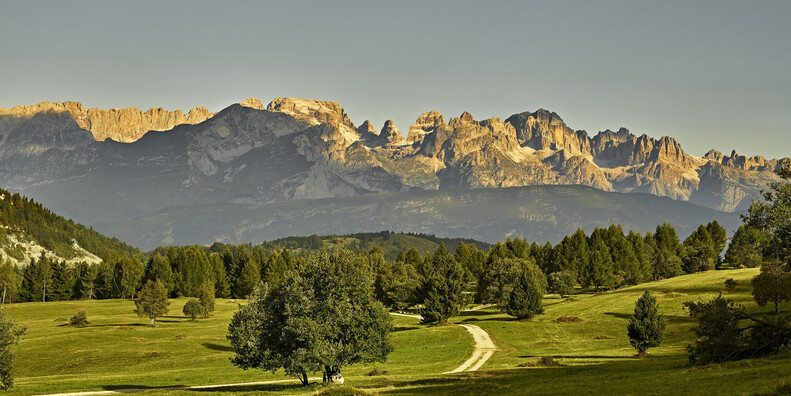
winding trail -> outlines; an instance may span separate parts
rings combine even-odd
[[[471,372],[479,370],[492,356],[497,349],[498,349],[487,332],[478,326],[470,324],[458,324],[463,327],[473,336],[474,344],[474,348],[473,353],[469,359],[453,370],[443,373],[444,374],[450,374],[464,372]],[[391,315],[419,319],[423,319],[420,315],[397,313],[391,313]],[[481,305],[472,308],[467,311],[476,311],[488,306]]]
[[[464,328],[473,336],[474,344],[474,348],[473,353],[469,359],[453,370],[443,373],[444,374],[450,374],[464,372],[473,372],[479,370],[491,357],[498,348],[493,342],[487,332],[478,326],[470,324],[458,324]],[[119,389],[95,391],[69,392],[64,393],[46,394],[46,396],[97,396],[106,395],[139,393],[154,390],[207,390],[237,386],[252,386],[296,382],[300,380],[296,379],[284,379],[282,380],[275,380],[252,382],[207,385],[140,388]],[[397,313],[391,311],[391,315],[411,318],[421,320],[421,315]],[[320,377],[309,378],[310,381],[317,381],[323,379]],[[479,306],[468,310],[473,311],[486,307],[484,306]]]

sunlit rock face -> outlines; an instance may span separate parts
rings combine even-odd
[[[29,118],[42,113],[68,113],[80,128],[90,131],[98,142],[109,139],[119,142],[132,142],[137,140],[149,131],[164,131],[183,124],[197,124],[215,115],[204,107],[195,107],[185,114],[180,110],[170,111],[159,108],[151,108],[144,112],[136,108],[110,109],[85,108],[80,102],[64,102],[58,103],[42,102],[31,106],[16,106],[10,109],[0,109],[0,116],[11,116],[21,118]]]
[[[266,105],[254,97],[213,113],[199,106],[186,114],[154,108],[144,112],[135,109],[113,110],[86,109],[77,102],[49,103],[0,109],[0,185],[24,192],[64,215],[89,223],[143,216],[172,205],[212,203],[264,203],[296,199],[343,197],[417,190],[495,188],[537,185],[584,185],[607,191],[646,193],[690,202],[724,211],[743,210],[767,183],[775,180],[779,161],[711,151],[701,158],[689,154],[671,137],[656,138],[622,129],[602,131],[590,137],[586,131],[570,129],[558,114],[544,110],[478,120],[467,111],[448,120],[436,110],[420,115],[404,136],[391,119],[378,129],[367,120],[357,127],[338,102],[278,97]]]

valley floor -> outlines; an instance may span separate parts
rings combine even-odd
[[[343,369],[347,384],[374,393],[399,395],[408,394],[747,394],[771,392],[780,381],[791,380],[791,356],[788,352],[771,358],[746,360],[698,368],[689,367],[684,347],[693,341],[692,322],[681,303],[713,299],[723,288],[724,279],[732,277],[738,282],[737,288],[726,296],[746,305],[753,313],[768,314],[771,307],[757,307],[750,296],[750,281],[758,269],[704,272],[600,294],[582,294],[563,299],[550,296],[545,301],[546,312],[533,321],[517,321],[492,307],[464,312],[452,320],[456,324],[474,325],[488,332],[497,349],[478,371],[443,374],[464,364],[474,352],[474,337],[462,326],[427,327],[413,317],[395,316],[393,338],[395,349],[386,363],[355,366]],[[146,320],[135,316],[131,300],[9,304],[6,312],[29,329],[19,346],[16,386],[8,394],[44,394],[83,391],[108,391],[126,389],[145,389],[154,394],[312,394],[326,387],[319,383],[304,387],[280,374],[238,369],[229,362],[232,352],[225,336],[229,321],[237,305],[235,301],[218,300],[215,316],[193,322],[177,314],[185,300],[171,300],[171,315],[162,318],[156,328],[146,327]],[[668,325],[664,343],[642,359],[637,359],[624,330],[638,297],[646,289],[656,293]],[[82,308],[88,312],[89,327],[77,328],[66,325],[66,319]],[[218,384],[237,385],[195,389],[155,389]],[[539,358],[551,356],[558,366],[541,365]],[[375,370],[385,375],[368,376]]]

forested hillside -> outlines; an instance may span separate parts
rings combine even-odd
[[[0,188],[0,259],[7,259],[19,265],[26,265],[32,257],[37,258],[43,253],[59,261],[78,262],[82,261],[98,262],[106,250],[121,255],[131,256],[141,254],[138,249],[128,245],[115,238],[109,238],[89,228],[58,215],[31,199]]]

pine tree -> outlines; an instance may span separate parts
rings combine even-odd
[[[509,295],[504,308],[506,313],[519,319],[529,319],[543,312],[542,298],[546,292],[547,281],[542,271],[534,264],[526,264],[522,269]]]
[[[211,281],[206,281],[201,287],[198,294],[198,298],[202,312],[203,316],[208,317],[214,311],[215,307],[215,290],[214,285]]]
[[[683,257],[684,269],[685,273],[694,273],[714,269],[718,262],[718,252],[715,251],[715,245],[708,230],[705,226],[701,225],[685,240],[683,245],[684,251]]]
[[[173,275],[171,265],[166,257],[156,254],[147,261],[142,281],[144,284],[149,280],[155,281],[159,279],[169,294],[173,291],[174,287]]]
[[[212,253],[209,257],[209,261],[212,268],[215,281],[214,285],[216,296],[222,298],[226,298],[230,296],[231,292],[230,286],[222,257],[217,253]]]
[[[766,233],[758,230],[746,224],[742,224],[736,231],[733,236],[725,256],[725,262],[737,268],[744,267],[753,268],[761,265],[763,257],[763,253],[761,245],[768,239]]]
[[[432,260],[433,273],[426,279],[423,287],[425,298],[419,311],[423,323],[446,323],[450,317],[457,315],[463,302],[464,270],[455,260],[452,256],[445,254],[435,256]]]
[[[635,306],[635,311],[627,327],[627,333],[630,339],[630,343],[637,351],[639,356],[643,357],[648,348],[659,346],[663,340],[666,323],[664,317],[658,313],[658,306],[656,298],[648,291],[645,291],[643,295],[639,298]]]
[[[148,280],[141,290],[135,302],[136,307],[135,312],[139,317],[149,317],[151,326],[154,327],[156,317],[167,314],[169,302],[167,298],[167,292],[160,280],[153,281]]]
[[[68,269],[65,262],[58,263],[52,262],[52,282],[49,294],[49,301],[65,301],[70,299],[72,294],[72,289],[74,284],[74,280],[72,276],[72,271]]]
[[[248,258],[247,262],[244,263],[238,276],[235,290],[233,295],[237,298],[246,298],[253,291],[260,281],[260,269],[257,263],[252,258]]]

